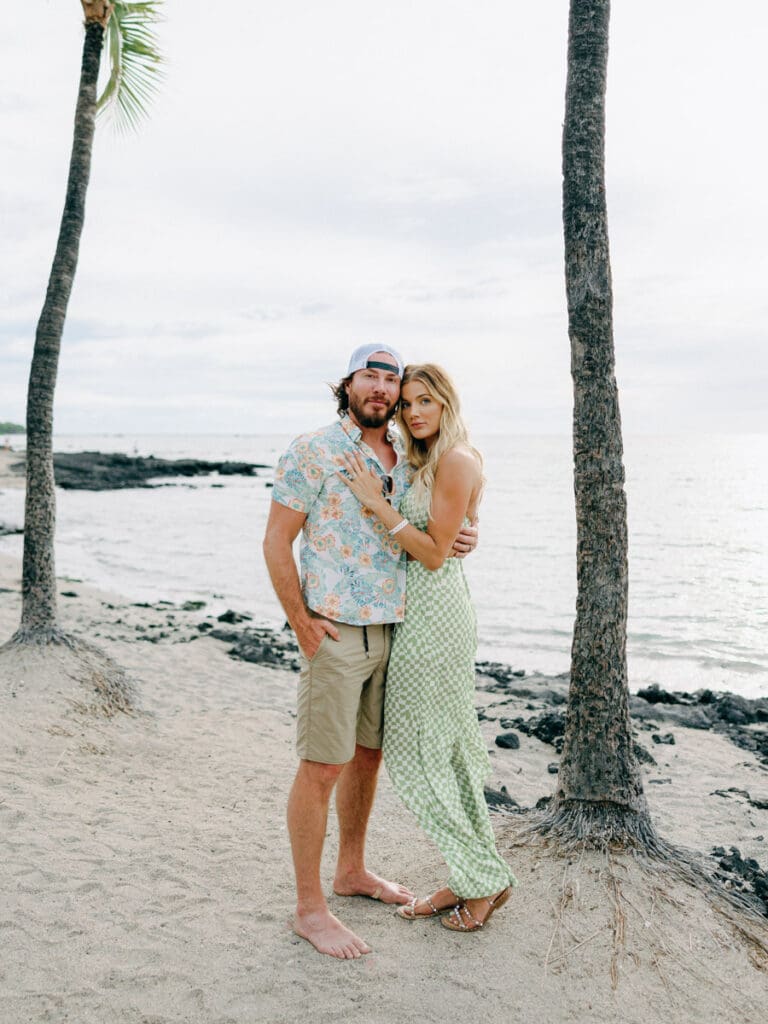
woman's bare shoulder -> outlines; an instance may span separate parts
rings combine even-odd
[[[441,454],[437,468],[438,474],[442,471],[466,475],[472,478],[481,477],[482,473],[480,460],[478,455],[473,449],[466,445],[458,445]]]

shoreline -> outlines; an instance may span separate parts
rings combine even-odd
[[[0,687],[3,850],[0,856],[0,883],[7,894],[1,1024],[29,1021],[135,1024],[150,1018],[158,1024],[293,1024],[311,1012],[318,1024],[347,1019],[373,1024],[408,1018],[415,1005],[426,1024],[475,1013],[479,999],[489,1021],[610,1022],[620,1017],[629,1024],[664,1024],[682,1006],[704,1024],[759,1024],[768,993],[767,974],[751,961],[728,923],[719,923],[703,899],[670,878],[639,877],[631,859],[619,869],[626,902],[628,947],[613,988],[609,975],[614,939],[605,861],[585,854],[572,862],[520,844],[518,825],[555,787],[557,712],[562,713],[566,682],[562,677],[481,677],[476,704],[493,766],[487,789],[498,843],[522,884],[484,936],[454,936],[428,921],[405,925],[375,901],[330,896],[330,909],[369,941],[375,952],[359,961],[340,964],[317,954],[286,925],[293,901],[293,878],[283,814],[293,772],[295,672],[265,662],[292,658],[288,637],[248,635],[248,621],[212,621],[199,605],[141,604],[61,578],[60,617],[65,628],[99,645],[126,669],[141,694],[137,712],[108,719],[83,712],[83,685],[41,669],[35,658]],[[750,859],[768,868],[768,768],[719,732],[659,720],[660,735],[673,733],[675,742],[653,743],[651,728],[638,727],[637,742],[656,760],[641,767],[654,823],[667,840],[694,851],[731,886],[752,894],[763,876],[748,877]],[[368,857],[372,867],[425,893],[443,878],[440,857],[400,804],[383,772],[369,831]],[[0,640],[11,636],[20,611],[19,562],[0,555]],[[323,867],[323,885],[330,892],[337,834],[332,819]],[[245,640],[262,650],[255,662],[229,653]],[[518,745],[498,747],[495,737],[515,732]],[[718,965],[701,975],[700,963]]]
[[[268,513],[270,479],[205,477],[159,481],[160,495],[140,487],[117,491],[57,490],[59,507],[58,562],[61,571],[107,589],[114,586],[137,600],[182,602],[188,595],[207,599],[220,612],[229,606],[250,609],[264,625],[278,626],[283,620],[256,547]],[[647,580],[631,580],[630,609],[645,609],[629,621],[628,652],[631,690],[656,682],[666,689],[694,691],[703,686],[753,697],[768,695],[768,668],[760,642],[758,604],[763,585],[750,594],[743,586],[731,612],[727,606],[711,607],[712,593],[703,592],[701,606],[669,606],[677,584],[649,603]],[[480,629],[480,657],[498,660],[551,674],[568,668],[572,624],[571,562],[548,533],[537,549],[520,540],[521,549],[505,548],[498,516],[487,518],[485,536],[474,562],[467,563],[467,577],[476,599]],[[18,533],[23,521],[23,478],[4,471],[18,455],[4,452],[0,464],[0,523]],[[158,450],[170,460],[200,452],[212,459],[250,457],[244,447],[229,444],[221,448],[200,443]],[[545,551],[552,542],[558,568],[538,587]],[[0,542],[6,554],[21,554],[19,537]],[[682,564],[679,578],[683,603],[689,575]],[[664,536],[658,536],[652,559],[666,551]],[[264,445],[252,457],[268,463],[272,457]],[[660,587],[666,570],[660,562],[657,573]],[[649,560],[640,543],[636,558]],[[704,550],[696,552],[695,560],[709,557]],[[494,558],[497,543],[504,556]],[[717,576],[718,566],[712,563],[711,576]]]

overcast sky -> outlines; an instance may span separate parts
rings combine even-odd
[[[167,58],[166,81],[140,133],[121,138],[103,121],[97,134],[81,255],[62,348],[55,418],[59,432],[296,432],[330,420],[334,410],[325,383],[343,376],[350,348],[368,340],[398,345],[408,361],[439,360],[456,376],[475,432],[567,433],[570,429],[571,389],[562,263],[560,147],[566,65],[568,0],[388,0],[221,4],[203,0],[168,0],[160,35]],[[617,369],[626,432],[768,431],[768,282],[765,117],[768,104],[768,4],[763,0],[649,0],[621,3],[613,3],[608,101],[607,181],[614,284]],[[3,4],[0,17],[0,136],[2,140],[0,294],[0,419],[23,420],[27,372],[63,203],[82,41],[79,0],[30,0]]]

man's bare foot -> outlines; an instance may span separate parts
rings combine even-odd
[[[356,959],[371,951],[370,947],[352,931],[344,926],[328,909],[304,914],[296,913],[293,920],[293,932],[310,942],[318,952],[341,959]]]
[[[404,904],[413,899],[414,894],[404,886],[386,880],[366,870],[357,874],[337,875],[334,884],[334,894],[341,896],[365,896],[382,902],[386,904]]]
[[[405,905],[398,908],[397,914],[404,919],[411,921],[421,918],[428,918],[438,916],[444,911],[454,908],[461,902],[451,889],[446,886],[441,888],[428,897],[422,898],[414,898]]]

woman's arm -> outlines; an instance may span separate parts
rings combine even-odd
[[[474,456],[466,450],[452,449],[441,457],[437,470],[432,496],[432,506],[426,532],[420,530],[409,523],[397,530],[395,536],[398,543],[411,555],[432,571],[440,568],[450,553],[455,539],[467,512],[472,495],[479,481],[479,467]],[[375,472],[370,470],[358,454],[346,456],[346,474],[338,474],[362,504],[369,509],[390,532],[405,521],[401,513],[392,507],[381,492],[381,479]]]

